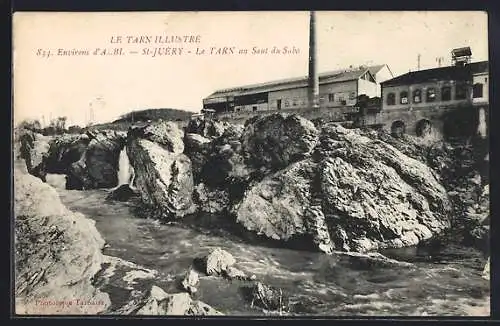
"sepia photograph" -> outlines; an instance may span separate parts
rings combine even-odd
[[[13,312],[15,316],[203,316],[264,318],[285,317],[490,317],[489,88],[488,13],[481,11],[317,11],[41,12],[15,12],[12,17],[13,85],[12,158],[13,190],[12,233]]]

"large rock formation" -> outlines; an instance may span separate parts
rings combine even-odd
[[[50,138],[41,134],[28,131],[25,130],[19,137],[20,143],[19,154],[20,158],[24,159],[29,173],[39,178],[44,182],[47,174],[46,167],[46,161],[49,154],[50,142]]]
[[[48,173],[63,174],[67,174],[71,165],[81,159],[85,152],[90,140],[87,134],[63,134],[65,135],[55,136],[50,143],[49,153],[47,158],[46,169]]]
[[[135,172],[135,185],[139,192],[144,203],[153,209],[164,218],[177,218],[194,212],[195,208],[192,198],[194,186],[190,160],[184,153],[183,132],[173,122],[161,122],[143,127],[139,127],[129,130],[127,141],[127,152]]]
[[[69,211],[62,205],[55,189],[34,177],[16,169],[14,173],[15,181],[14,194],[15,206],[15,297],[17,314],[95,314],[106,310],[110,304],[108,295],[101,292],[93,286],[92,279],[101,268],[103,257],[101,252],[104,242],[94,225],[94,221],[86,218],[81,214]]]
[[[182,316],[186,315],[190,316],[211,315],[223,315],[223,314],[206,304],[200,301],[191,299],[190,295],[187,293],[182,293],[168,294],[160,288],[156,286],[152,286],[151,290],[141,299],[134,305],[123,311],[124,314],[143,315],[173,315]]]
[[[108,188],[117,186],[118,180],[118,160],[120,152],[125,144],[125,134],[113,131],[108,131],[90,132],[86,134],[90,140],[85,150],[77,161],[71,164],[67,173],[67,189],[85,189]]]
[[[330,252],[333,248],[341,250],[364,251],[387,247],[413,246],[450,226],[448,218],[451,207],[445,190],[426,165],[405,155],[387,143],[362,136],[357,131],[330,124],[324,128],[312,158],[302,160],[272,174],[251,186],[240,203],[235,206],[236,220],[248,229],[274,239],[289,240],[307,235],[321,251]],[[269,131],[261,130],[264,135]]]
[[[308,156],[316,145],[319,133],[312,122],[297,115],[285,116],[281,114],[273,114],[268,116],[253,118],[247,121],[241,140],[244,155],[250,165],[257,167],[264,167],[275,170],[285,167],[291,163],[302,159]]]

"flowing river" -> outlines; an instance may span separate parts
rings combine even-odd
[[[205,256],[212,248],[219,247],[231,253],[237,261],[237,267],[267,284],[281,288],[295,304],[293,314],[304,315],[345,316],[369,315],[388,316],[463,316],[467,315],[488,316],[490,311],[490,282],[481,276],[486,259],[482,253],[470,248],[448,248],[431,253],[413,248],[401,249],[384,252],[386,256],[399,260],[413,263],[415,267],[374,267],[360,266],[341,259],[335,255],[330,256],[319,253],[266,246],[245,242],[234,236],[222,235],[218,232],[204,231],[173,224],[162,224],[157,221],[135,217],[132,203],[106,201],[109,189],[85,191],[58,189],[62,202],[71,210],[80,212],[96,221],[96,227],[108,244],[104,251],[106,255],[118,257],[160,272],[152,282],[168,292],[176,292],[170,284],[173,277],[184,274],[195,258]],[[264,311],[244,299],[240,284],[216,277],[202,277],[197,295],[199,299],[227,315],[265,315]]]

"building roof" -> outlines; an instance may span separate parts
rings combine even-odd
[[[385,67],[387,67],[387,68],[390,73],[392,77],[394,75],[387,64],[383,64],[381,65],[377,65],[368,67],[369,70],[371,74],[375,76],[377,73]]]
[[[381,83],[382,86],[405,85],[422,83],[434,80],[467,80],[474,74],[488,72],[489,61],[482,61],[468,64],[463,67],[457,66],[450,66],[430,69],[411,72],[401,75]]]
[[[285,89],[300,87],[307,87],[308,83],[308,76],[276,80],[262,83],[254,84],[219,90],[213,93],[205,99],[227,96],[232,96],[250,94],[261,92],[282,90]],[[361,66],[360,67],[324,72],[319,74],[319,83],[323,84],[341,82],[355,80],[360,78],[367,72],[371,74],[370,69],[373,67]],[[379,70],[385,65],[381,65]]]

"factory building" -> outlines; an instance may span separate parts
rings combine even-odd
[[[306,109],[308,105],[308,76],[294,78],[219,90],[215,92],[203,100],[203,109],[212,110],[219,114],[229,112],[248,112],[277,111],[291,109]],[[319,74],[319,104],[322,109],[329,108],[335,111],[335,108],[355,107],[359,95],[365,95],[371,98],[381,96],[380,83],[393,77],[388,65],[378,65],[376,66],[363,66],[327,72]]]

